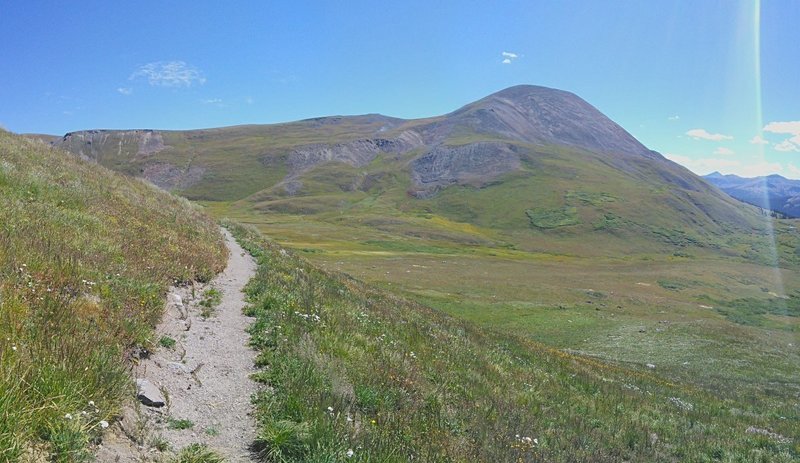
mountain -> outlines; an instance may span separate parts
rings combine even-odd
[[[704,176],[705,179],[733,197],[747,203],[778,212],[794,218],[800,217],[800,180],[788,179],[776,174],[760,177],[746,178],[731,174],[722,176],[718,171]]]
[[[257,214],[295,214],[336,225],[346,210],[350,225],[384,229],[388,232],[416,236],[439,236],[454,242],[486,242],[528,250],[609,254],[692,245],[718,247],[727,245],[732,230],[750,234],[761,222],[756,210],[742,205],[684,168],[649,149],[590,104],[572,93],[538,86],[525,85],[508,88],[442,116],[412,120],[375,115],[322,117],[289,123],[183,131],[137,130],[92,130],[67,133],[52,144],[121,172],[140,176],[194,200],[208,201]],[[464,227],[442,225],[442,221],[477,226],[483,233],[464,232]],[[600,248],[584,238],[589,235],[605,240]]]

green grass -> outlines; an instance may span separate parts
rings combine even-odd
[[[227,460],[204,444],[192,444],[182,449],[176,457],[170,460],[170,463],[223,463]]]
[[[797,337],[800,317],[774,303],[800,286],[800,234],[794,221],[775,220],[716,191],[673,163],[628,156],[609,156],[563,146],[537,146],[512,141],[520,157],[520,168],[479,188],[476,181],[448,187],[427,199],[415,199],[408,163],[424,149],[401,155],[382,155],[358,169],[342,163],[324,164],[298,174],[299,189],[291,196],[280,182],[290,172],[286,156],[294,147],[315,143],[339,143],[373,136],[383,122],[344,120],[164,133],[169,148],[145,160],[132,161],[135,142],[120,152],[117,135],[110,135],[104,145],[97,144],[100,162],[133,174],[150,161],[204,167],[207,173],[200,182],[179,192],[203,202],[210,214],[252,224],[287,248],[302,249],[309,259],[328,270],[342,271],[398,295],[416,300],[488,329],[499,330],[626,368],[655,363],[660,378],[690,387],[700,387],[721,400],[746,400],[765,414],[795,413],[799,386],[795,378],[800,359]],[[478,142],[488,137],[460,129],[444,142],[451,144]],[[425,121],[413,121],[384,135],[388,138]],[[594,291],[607,295],[594,299]]]
[[[0,461],[15,461],[41,453],[53,461],[87,461],[86,446],[100,434],[99,421],[111,421],[132,389],[126,361],[131,346],[154,344],[152,328],[162,314],[165,291],[170,284],[210,278],[224,266],[226,251],[214,223],[185,202],[144,184],[37,143],[0,131]]]
[[[178,430],[183,430],[190,429],[194,427],[194,423],[190,420],[186,419],[178,419],[170,417],[167,423],[169,429]]]
[[[159,340],[159,344],[160,346],[168,349],[172,349],[174,348],[176,344],[176,340],[168,336],[162,336]]]
[[[199,303],[201,307],[201,315],[204,319],[213,316],[216,308],[222,301],[222,294],[217,288],[209,288],[203,292],[202,297]]]
[[[722,399],[697,388],[665,380],[642,365],[616,365],[550,348],[522,337],[487,330],[419,304],[373,288],[340,273],[324,271],[266,241],[250,230],[232,226],[235,235],[259,262],[257,274],[246,289],[251,305],[247,312],[257,318],[250,330],[252,344],[259,352],[257,362],[263,369],[254,377],[269,386],[256,399],[260,428],[257,444],[264,461],[654,461],[793,461],[800,457],[797,410],[784,409],[781,416],[744,400]],[[785,436],[785,440],[746,431],[751,426]],[[603,302],[612,296],[594,290],[585,296]]]
[[[577,209],[574,207],[566,207],[558,209],[542,209],[526,210],[526,214],[530,220],[532,226],[543,229],[551,229],[573,225],[578,225],[580,221],[577,215]]]

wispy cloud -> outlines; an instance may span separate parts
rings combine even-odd
[[[766,125],[763,129],[763,131],[777,134],[790,135],[792,136],[783,141],[774,145],[774,149],[784,152],[795,151],[800,151],[800,121],[788,121],[784,122],[772,122]]]
[[[510,64],[520,56],[516,53],[506,51],[502,51],[501,55],[504,59],[500,62],[503,64]]]
[[[736,153],[734,151],[728,148],[724,147],[718,147],[713,153],[713,154],[717,155],[721,155],[728,156],[733,155]]]
[[[737,168],[742,164],[739,161],[731,159],[709,158],[699,159],[695,159],[682,155],[667,153],[665,157],[701,175],[704,175],[715,171],[731,173],[731,170]]]
[[[785,152],[793,152],[800,151],[800,148],[789,140],[784,140],[783,142],[777,143],[773,146],[776,151]]]
[[[130,80],[146,79],[150,85],[154,86],[173,87],[189,87],[196,84],[201,85],[205,83],[206,79],[199,70],[183,61],[170,61],[168,62],[154,62],[146,64],[140,67],[130,76]]]
[[[224,102],[224,100],[220,98],[209,98],[211,99],[206,99],[200,100],[201,103],[205,105],[213,106],[219,108],[224,108],[229,106]]]
[[[676,115],[672,116],[670,116],[666,119],[669,121],[676,121],[680,119],[680,116]]]
[[[760,145],[766,145],[770,143],[760,135],[755,135],[748,143]]]
[[[716,133],[710,133],[704,129],[692,129],[686,132],[686,134],[694,139],[699,140],[720,141],[733,139],[732,136]]]
[[[121,88],[117,88],[117,92],[123,95],[130,95],[133,93],[133,89],[128,87],[119,87]]]

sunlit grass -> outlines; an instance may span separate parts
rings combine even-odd
[[[0,131],[0,461],[13,461],[42,454],[54,461],[83,461],[90,457],[85,448],[100,435],[101,421],[111,420],[124,397],[132,392],[125,360],[132,345],[153,345],[152,328],[163,311],[165,290],[170,284],[211,278],[224,264],[226,251],[214,223],[183,201],[136,180],[127,178],[37,143]]]
[[[247,287],[251,305],[247,312],[257,318],[250,330],[253,344],[259,351],[258,364],[265,368],[254,377],[267,385],[256,401],[261,429],[256,446],[265,461],[663,461],[792,461],[800,456],[797,438],[797,413],[788,411],[782,418],[741,401],[722,400],[699,389],[665,380],[643,365],[627,367],[561,351],[508,334],[496,334],[418,304],[369,287],[342,274],[323,271],[245,229],[233,226],[234,233],[259,262],[258,274]],[[779,437],[746,430],[765,429]]]

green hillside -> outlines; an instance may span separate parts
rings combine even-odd
[[[270,126],[246,126],[190,131],[86,131],[67,134],[55,144],[115,169],[147,178],[203,204],[211,214],[249,224],[282,245],[299,252],[324,269],[343,272],[388,291],[474,323],[622,368],[641,369],[650,363],[663,380],[703,389],[724,401],[743,396],[762,409],[797,417],[800,314],[800,236],[796,221],[775,219],[757,208],[738,202],[682,167],[649,150],[589,104],[569,92],[520,85],[497,93],[445,115],[419,120],[400,120],[377,115],[320,118]]]
[[[628,461],[673,462],[677,461],[790,462],[800,457],[797,409],[765,408],[751,403],[745,398],[722,400],[699,389],[665,381],[651,369],[615,366],[558,350],[515,336],[484,330],[424,306],[368,286],[340,273],[323,271],[245,228],[232,226],[235,235],[258,260],[260,270],[248,287],[255,324],[251,327],[252,343],[260,352],[258,362],[264,369],[254,377],[268,387],[256,398],[260,428],[256,447],[264,461],[298,462],[347,461],[372,462],[451,462]]]
[[[165,290],[171,283],[209,279],[225,265],[226,251],[215,223],[197,211],[185,200],[176,198],[138,180],[122,176],[36,142],[0,130],[0,461],[87,461],[86,445],[99,435],[102,420],[111,421],[123,399],[133,393],[127,366],[132,346],[151,346],[151,331],[163,311]]]

